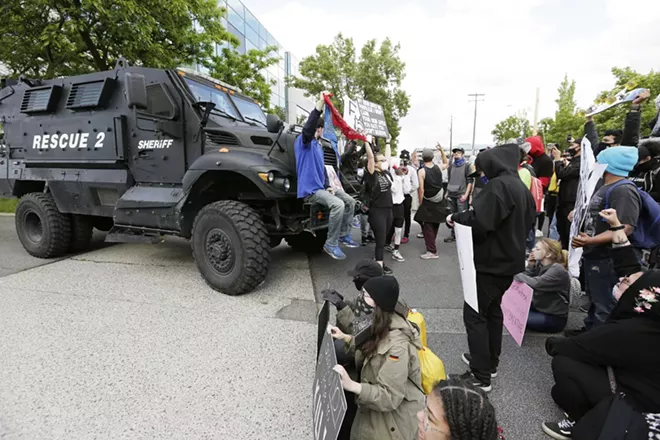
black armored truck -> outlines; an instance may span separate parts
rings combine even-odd
[[[107,232],[106,242],[158,243],[167,235],[190,238],[193,256],[204,279],[214,290],[233,295],[249,292],[263,282],[268,270],[271,249],[285,239],[292,248],[303,251],[320,250],[327,235],[327,212],[296,198],[296,173],[294,143],[301,127],[285,125],[275,114],[266,116],[257,102],[231,86],[186,69],[167,70],[130,66],[121,59],[114,70],[49,80],[5,79],[0,88],[0,124],[5,134],[0,140],[0,197],[19,197],[15,220],[18,237],[28,253],[38,258],[51,258],[83,250],[90,244],[94,228]],[[323,147],[326,164],[337,167],[338,155],[329,143]]]

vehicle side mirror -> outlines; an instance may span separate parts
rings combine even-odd
[[[280,130],[283,125],[283,123],[280,119],[278,115],[274,114],[268,114],[267,117],[267,129],[269,133],[279,133]]]
[[[126,81],[125,88],[128,107],[137,110],[145,110],[148,106],[146,81],[145,76],[141,74],[133,73],[128,72],[125,76]]]
[[[193,107],[197,109],[203,109],[204,111],[200,124],[203,128],[207,125],[211,112],[216,108],[216,104],[212,102],[202,101],[198,101],[193,104]]]

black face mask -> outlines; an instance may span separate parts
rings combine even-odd
[[[368,278],[364,278],[364,277],[359,275],[359,276],[354,277],[353,280],[355,286],[358,291],[361,291],[364,285]]]

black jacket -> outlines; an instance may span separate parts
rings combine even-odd
[[[660,203],[660,158],[652,158],[652,159],[644,163],[638,165],[629,173],[629,179],[637,185],[637,187],[651,195],[654,199]]]
[[[549,338],[546,342],[546,351],[552,356],[565,356],[584,363],[604,367],[609,366],[613,369],[618,387],[634,402],[637,410],[644,412],[660,412],[660,350],[656,349],[660,346],[660,306],[658,302],[652,303],[649,309],[645,309],[643,299],[639,295],[644,292],[655,293],[660,286],[660,271],[654,270],[643,275],[625,291],[606,323],[572,338]],[[643,312],[638,312],[635,308],[643,308]]]
[[[640,138],[641,118],[641,111],[629,111],[626,115],[623,132],[620,145],[625,146],[637,146]],[[585,136],[590,141],[594,155],[597,159],[598,154],[607,148],[607,144],[600,143],[596,125],[594,121],[586,121],[584,128]]]
[[[517,171],[520,154],[518,144],[508,144],[485,151],[478,155],[475,164],[477,169],[482,170],[489,181],[474,200],[472,209],[452,215],[452,221],[472,227],[475,269],[479,272],[503,276],[512,276],[525,270],[526,239],[534,223],[536,214],[535,202],[530,192],[520,178]]]
[[[576,200],[580,177],[581,160],[580,155],[572,158],[567,166],[564,166],[562,162],[558,162],[556,165],[556,174],[559,181],[558,205],[574,205]]]

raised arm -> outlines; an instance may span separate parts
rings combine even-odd
[[[372,138],[369,135],[367,139],[368,140],[365,144],[366,151],[367,155],[367,170],[369,174],[373,174],[375,170],[375,156],[370,142]]]
[[[303,128],[302,133],[303,147],[309,148],[310,144],[314,137],[318,125],[318,121],[322,114],[325,107],[324,95],[330,94],[329,92],[325,91],[320,94],[319,100],[317,101],[315,109],[313,109],[308,118]]]

